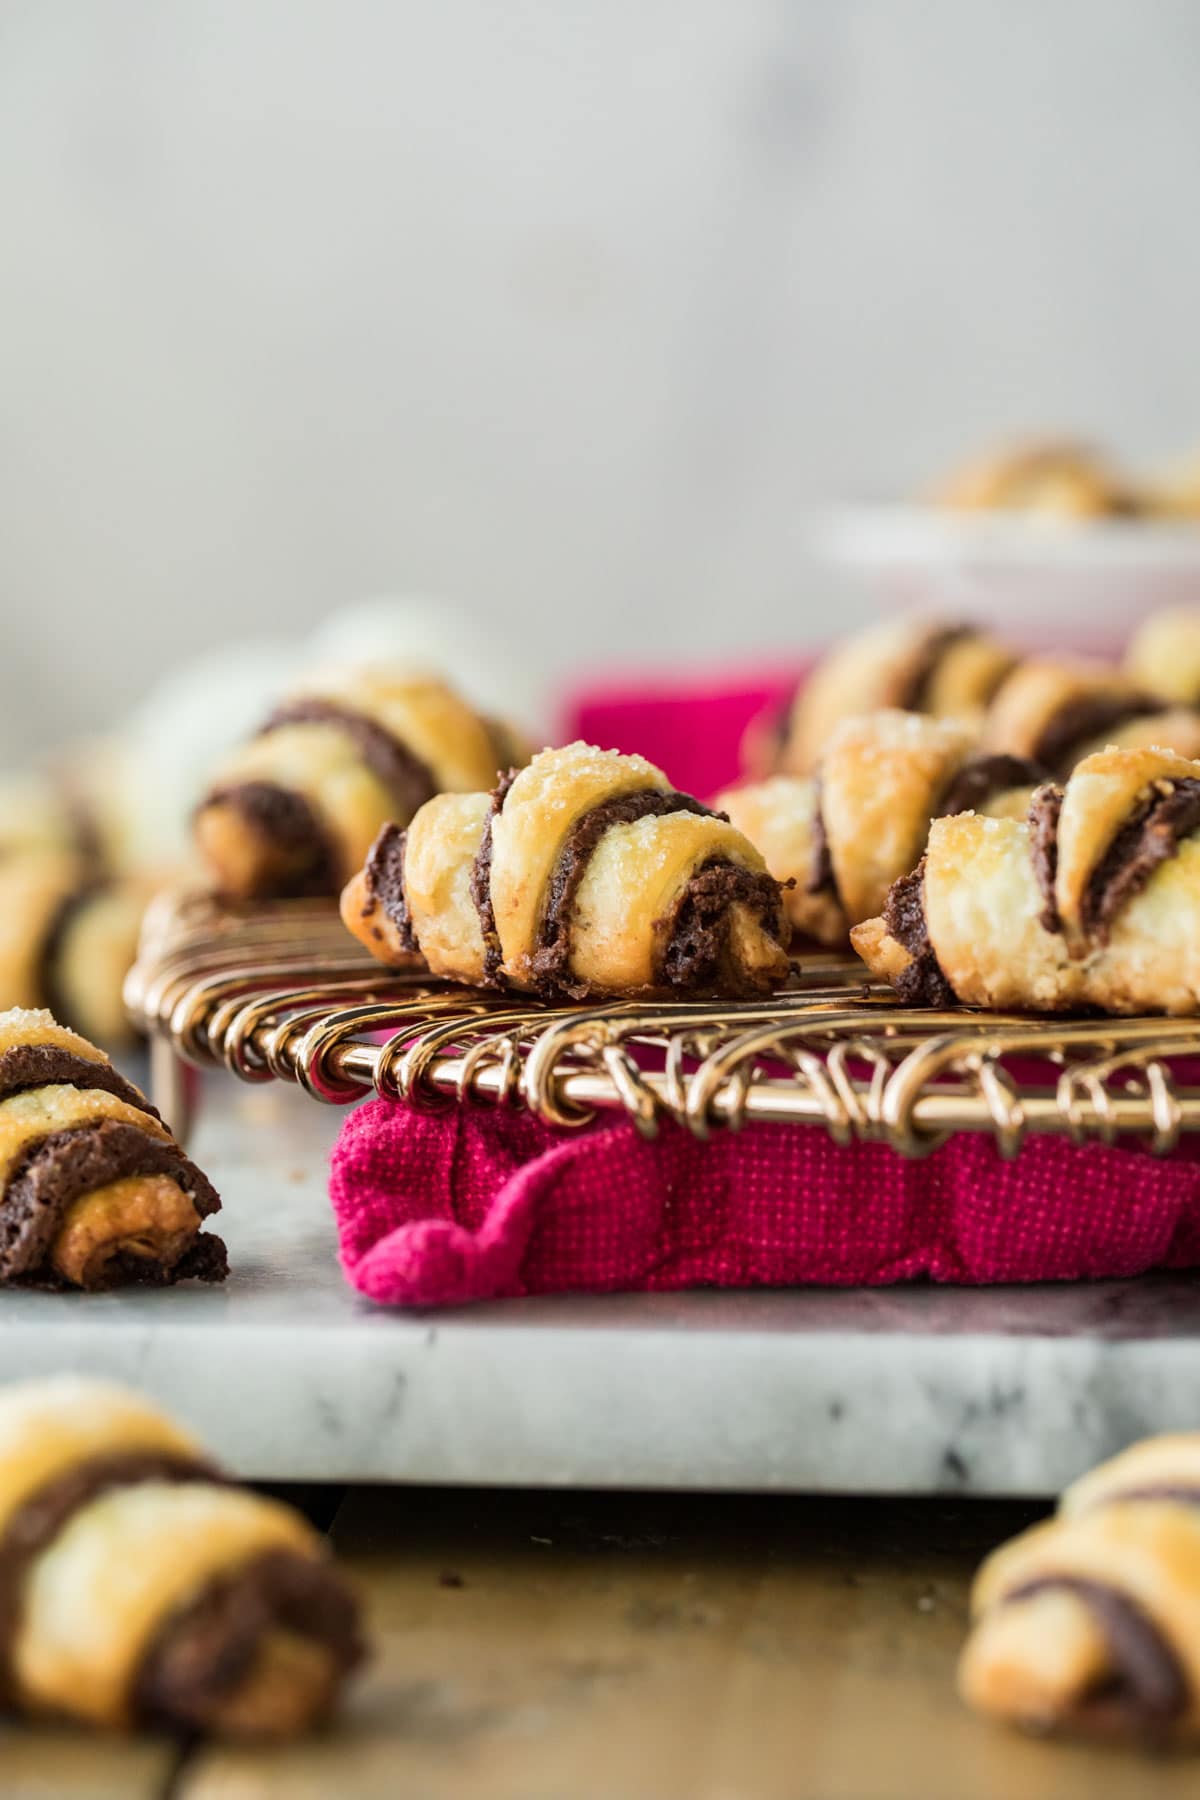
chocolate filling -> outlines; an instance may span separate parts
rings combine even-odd
[[[764,976],[737,968],[731,961],[728,941],[730,908],[738,902],[757,914],[769,931],[777,929],[781,911],[781,891],[778,883],[769,875],[715,857],[692,875],[679,905],[661,963],[661,980],[668,986],[692,993],[715,989],[735,997],[752,997],[766,990],[770,984]]]
[[[27,1573],[34,1562],[79,1511],[111,1489],[147,1482],[184,1482],[199,1479],[218,1481],[224,1478],[207,1462],[178,1452],[137,1449],[100,1453],[89,1457],[50,1480],[18,1506],[0,1536],[0,1704],[13,1704],[12,1653],[20,1624],[22,1588]]]
[[[1154,789],[1117,834],[1090,878],[1083,900],[1081,915],[1083,928],[1105,942],[1110,927],[1122,908],[1144,888],[1155,869],[1177,852],[1180,842],[1200,828],[1200,780],[1189,778]]]
[[[395,928],[402,948],[415,953],[419,948],[407,901],[404,883],[404,860],[406,848],[406,831],[393,822],[382,827],[372,846],[365,865],[365,885],[367,900],[362,912],[365,919],[378,905]]]
[[[125,1176],[161,1174],[174,1179],[189,1196],[200,1218],[220,1209],[220,1200],[207,1178],[174,1144],[155,1139],[131,1124],[105,1119],[98,1123],[57,1131],[31,1145],[13,1167],[0,1206],[0,1285],[22,1279],[46,1279],[45,1260],[68,1207],[80,1196]],[[210,1236],[197,1239],[173,1269],[130,1253],[110,1260],[105,1269],[102,1285],[111,1286],[122,1282],[169,1283],[190,1277],[216,1281],[226,1274],[225,1248],[220,1239]]]
[[[1137,1602],[1107,1583],[1071,1576],[1047,1576],[1026,1583],[1005,1596],[1012,1603],[1046,1591],[1068,1591],[1082,1598],[1104,1635],[1116,1673],[1083,1699],[1077,1712],[1080,1724],[1103,1720],[1110,1707],[1136,1724],[1151,1728],[1167,1724],[1187,1708],[1189,1696],[1185,1671],[1171,1645]]]
[[[588,991],[568,979],[571,945],[571,915],[575,898],[589,862],[606,831],[617,825],[684,812],[710,817],[715,816],[694,797],[674,791],[646,790],[615,796],[587,811],[575,823],[561,848],[547,889],[539,929],[539,945],[531,960],[530,970],[537,992],[545,998],[560,992],[580,998]]]
[[[358,1604],[353,1594],[329,1564],[282,1549],[262,1554],[211,1580],[193,1602],[163,1623],[143,1657],[134,1692],[134,1711],[141,1722],[185,1733],[204,1731],[220,1724],[221,1708],[247,1674],[264,1635],[280,1629],[312,1641],[328,1650],[337,1678],[351,1670],[364,1656]]]
[[[1033,751],[1034,759],[1057,775],[1069,774],[1085,744],[1127,721],[1159,712],[1163,703],[1150,695],[1134,691],[1126,694],[1100,693],[1084,693],[1067,700],[1043,727]]]
[[[224,804],[236,809],[249,829],[277,845],[290,865],[287,873],[275,876],[269,890],[279,897],[314,897],[336,893],[338,886],[338,861],[336,852],[309,802],[302,795],[270,781],[244,781],[213,790],[203,805]]]
[[[478,916],[484,947],[483,985],[500,985],[500,973],[503,955],[496,927],[490,885],[492,850],[492,828],[495,817],[502,809],[508,793],[517,777],[517,771],[510,771],[493,790],[490,807],[472,869],[470,886],[472,899]]]
[[[908,951],[912,960],[894,980],[893,985],[900,998],[908,1005],[944,1008],[954,1004],[956,996],[942,969],[930,938],[925,914],[923,889],[926,861],[923,857],[915,870],[892,884],[884,907],[884,923],[891,937]]]
[[[48,1043],[18,1045],[0,1054],[0,1101],[20,1092],[52,1085],[69,1085],[79,1089],[105,1091],[156,1119],[160,1117],[154,1106],[111,1065],[82,1057],[63,1047]]]
[[[957,770],[935,806],[934,816],[947,816],[967,811],[979,811],[998,795],[1013,788],[1045,782],[1046,772],[1031,760],[1005,754],[973,757]],[[812,830],[812,845],[809,875],[805,891],[813,895],[827,891],[836,901],[840,898],[823,814],[818,780]]]
[[[310,723],[327,723],[335,726],[352,741],[362,760],[387,788],[399,815],[407,820],[437,792],[437,784],[427,765],[403,742],[377,721],[349,707],[327,699],[313,696],[288,702],[274,711],[260,730],[259,736],[265,736],[286,726]]]
[[[992,754],[972,757],[956,771],[938,802],[936,816],[949,816],[968,811],[981,811],[997,796],[1014,788],[1035,787],[1046,782],[1048,772],[1030,759],[1004,754]]]
[[[905,679],[898,689],[893,705],[906,711],[923,712],[928,709],[930,687],[943,656],[950,647],[966,638],[976,635],[973,626],[961,623],[938,628],[931,632],[920,646]]]
[[[1056,785],[1047,784],[1037,790],[1032,797],[1028,817],[1031,833],[1031,854],[1033,870],[1044,904],[1038,919],[1047,932],[1059,932],[1062,928],[1055,894],[1058,857],[1057,832],[1064,796],[1063,790]]]

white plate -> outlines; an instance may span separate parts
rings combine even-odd
[[[1127,520],[1071,521],[1000,512],[966,514],[917,505],[859,504],[837,508],[819,521],[815,533],[816,552],[831,566],[867,579],[882,600],[1006,624],[1023,636],[1057,641],[1104,640],[1128,630],[1146,611],[1162,606],[1200,603],[1200,523]]]

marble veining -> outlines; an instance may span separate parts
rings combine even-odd
[[[5,1377],[85,1367],[142,1384],[189,1419],[233,1467],[250,1477],[765,1490],[1039,1495],[1048,1493],[1139,1434],[1200,1425],[1200,1282],[1186,1275],[1080,1285],[969,1290],[931,1287],[547,1298],[434,1314],[385,1312],[356,1297],[341,1277],[324,1186],[327,1153],[341,1117],[284,1088],[244,1089],[213,1077],[191,1150],[220,1187],[234,1273],[225,1288],[104,1295],[0,1294],[0,1369]]]

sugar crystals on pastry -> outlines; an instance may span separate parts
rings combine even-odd
[[[292,1508],[233,1484],[186,1431],[140,1396],[104,1382],[65,1376],[0,1388],[0,1699],[34,1716],[60,1716],[108,1729],[154,1728],[185,1736],[201,1733],[240,1738],[286,1738],[323,1720],[362,1653],[359,1607],[316,1532]]]
[[[356,671],[336,674],[303,690],[277,709],[256,737],[233,753],[195,815],[195,839],[219,891],[233,899],[306,894],[336,894],[362,861],[381,826],[390,819],[406,824],[424,802],[442,791],[461,792],[490,786],[520,745],[510,727],[488,723],[445,684],[435,679]]]
[[[882,914],[854,928],[851,941],[875,973],[891,980],[905,1000],[939,1006],[951,1000],[997,1009],[1059,1011],[1093,1006],[1116,1014],[1200,1012],[1200,764],[1165,751],[1109,748],[1085,758],[1061,787],[1050,783],[1035,792],[1027,819],[990,819],[971,812],[933,822],[922,863],[892,887]]]
[[[1013,654],[982,629],[968,624],[905,616],[852,634],[829,649],[802,684],[772,731],[759,721],[748,734],[744,751],[745,772],[753,778],[775,772],[805,775],[815,768],[835,727],[846,718],[885,708],[976,721],[1014,662]]]
[[[981,1566],[971,1595],[972,1630],[959,1665],[959,1688],[969,1705],[990,1716],[1040,1731],[1183,1740],[1200,1736],[1200,1432],[1145,1439],[1067,1488],[1055,1516],[998,1548]]]
[[[782,775],[725,792],[716,803],[762,852],[774,877],[793,882],[784,899],[795,930],[830,947],[847,943],[850,927],[880,910],[892,883],[911,868],[921,854],[932,817],[969,809],[997,815],[1023,815],[1044,772],[1028,761],[1005,755],[978,756],[974,730],[961,722],[888,709],[844,721],[831,734],[815,778]]]
[[[0,1286],[24,1282],[97,1289],[136,1283],[167,1284],[191,1277],[220,1281],[226,1273],[225,1245],[201,1227],[206,1216],[220,1209],[220,1200],[206,1176],[183,1153],[149,1102],[90,1042],[57,1024],[48,1012],[13,1009],[0,1015]]]
[[[645,760],[576,743],[541,753],[491,793],[443,794],[425,803],[406,830],[388,825],[342,896],[342,915],[348,927],[380,960],[400,964],[419,950],[434,973],[469,983],[505,986],[549,997],[636,993],[753,995],[767,991],[788,976],[787,929],[780,890],[757,850],[728,821],[671,787],[664,774]]]

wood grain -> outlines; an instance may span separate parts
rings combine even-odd
[[[6,1800],[115,1800],[145,1800],[165,1793],[180,1759],[176,1748],[161,1740],[124,1741],[104,1739],[86,1731],[32,1728],[6,1723],[0,1726],[0,1792]]]
[[[250,1800],[250,1796],[417,1795],[435,1800],[811,1800],[1033,1800],[1140,1800],[1150,1779],[1162,1800],[1195,1792],[1195,1766],[1182,1759],[1150,1763],[1134,1752],[1029,1740],[978,1722],[957,1702],[953,1682],[970,1574],[984,1550],[1030,1518],[1029,1509],[972,1504],[445,1493],[358,1491],[334,1527],[339,1545],[370,1598],[378,1658],[329,1736],[285,1751],[206,1750],[191,1759],[175,1792],[183,1800]]]

